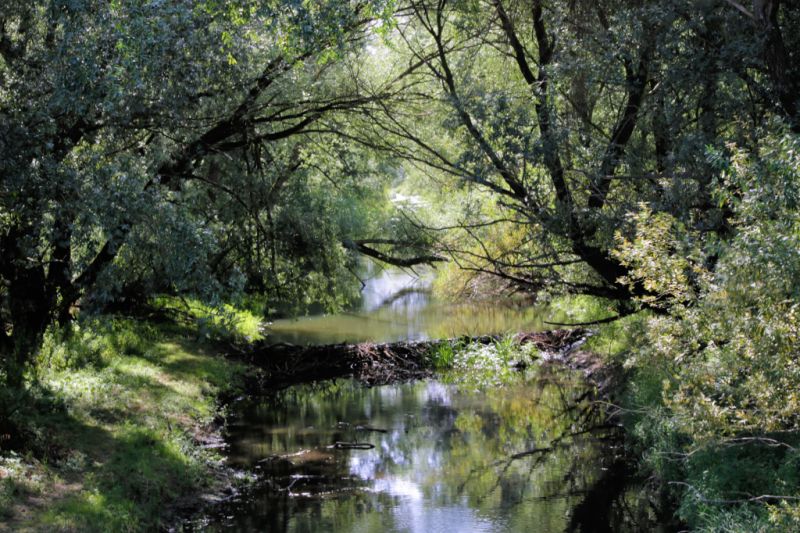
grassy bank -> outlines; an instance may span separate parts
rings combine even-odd
[[[796,416],[796,388],[785,383],[795,372],[797,347],[793,314],[779,315],[765,328],[765,319],[734,310],[724,313],[702,309],[679,316],[663,316],[642,312],[612,323],[595,326],[597,332],[584,347],[603,357],[607,363],[623,365],[626,377],[623,389],[618,391],[614,408],[626,428],[628,454],[637,461],[641,479],[648,479],[653,498],[673,510],[687,530],[705,532],[771,532],[800,531],[800,436],[793,427]],[[602,303],[582,298],[566,298],[553,303],[564,308],[575,322],[596,320],[611,315]]]
[[[15,530],[94,531],[147,531],[169,523],[178,504],[190,502],[200,492],[217,490],[223,481],[217,453],[203,444],[213,440],[220,395],[234,394],[242,385],[246,367],[220,357],[212,342],[223,337],[256,335],[252,320],[236,322],[233,311],[226,314],[228,321],[194,303],[185,313],[184,325],[157,325],[128,318],[104,317],[79,322],[70,334],[50,331],[24,397],[17,398],[12,416],[19,435],[5,435],[0,460],[0,525]],[[173,301],[161,301],[161,305],[179,305]],[[7,450],[13,443],[18,451]]]

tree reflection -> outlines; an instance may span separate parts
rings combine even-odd
[[[227,523],[241,530],[308,531],[426,531],[440,523],[452,530],[485,529],[515,531],[634,531],[651,528],[652,511],[639,501],[621,452],[622,436],[597,406],[593,392],[580,376],[560,368],[542,365],[533,375],[501,387],[473,391],[432,381],[368,388],[349,381],[291,388],[270,399],[243,407],[230,427],[230,460],[238,465],[257,467],[265,481],[221,510],[208,529]],[[337,441],[374,443],[373,450],[340,450],[330,446]]]

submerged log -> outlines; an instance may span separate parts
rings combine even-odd
[[[363,442],[348,442],[338,441],[333,444],[328,448],[339,449],[366,450],[374,449],[375,445],[371,443]]]
[[[502,338],[488,335],[475,337],[461,337],[449,339],[382,343],[369,343],[298,346],[286,343],[270,344],[263,342],[256,345],[249,351],[241,356],[245,361],[264,370],[262,386],[272,390],[298,383],[341,377],[353,377],[369,385],[375,385],[404,380],[428,377],[432,374],[431,355],[444,344],[455,346],[471,343],[491,344]],[[572,329],[530,333],[520,333],[514,336],[514,342],[521,344],[533,343],[542,354],[548,357],[563,357],[585,342],[591,332],[583,329]]]

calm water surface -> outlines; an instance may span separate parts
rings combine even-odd
[[[293,387],[271,398],[251,399],[238,404],[228,429],[229,464],[257,472],[261,480],[207,517],[200,528],[209,531],[355,532],[606,531],[658,531],[653,517],[627,479],[616,431],[605,426],[581,398],[586,390],[579,377],[550,367],[503,387],[485,389],[433,380],[369,388],[348,380]],[[337,449],[336,442],[358,443],[369,449]]]
[[[415,340],[434,338],[447,338],[464,335],[498,334],[523,331],[537,331],[549,328],[544,322],[551,315],[546,308],[508,299],[497,299],[489,301],[449,302],[439,300],[431,296],[432,270],[418,270],[419,277],[412,272],[393,268],[380,270],[369,263],[365,266],[366,274],[360,305],[350,312],[333,315],[308,316],[274,321],[267,330],[269,340],[297,344],[329,344],[343,342]]]
[[[461,376],[368,388],[349,380],[295,386],[269,397],[252,397],[233,404],[227,428],[227,460],[232,466],[255,473],[256,482],[188,527],[205,531],[348,532],[466,532],[661,531],[653,512],[627,475],[619,430],[608,426],[590,403],[590,392],[581,377],[555,366],[537,366],[503,386],[482,386],[480,381]],[[270,327],[271,340],[300,344],[371,340],[380,341],[445,337],[543,329],[547,310],[495,302],[446,304],[430,298],[430,276],[418,278],[397,270],[373,272],[363,290],[361,307],[353,313],[277,321]]]

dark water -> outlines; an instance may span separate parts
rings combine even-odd
[[[581,377],[553,364],[531,368],[526,376],[514,373],[487,352],[467,367],[477,369],[478,376],[443,376],[439,379],[367,388],[348,380],[296,386],[268,398],[252,397],[233,405],[227,429],[227,460],[232,466],[255,473],[256,483],[188,527],[206,531],[349,532],[467,532],[662,531],[639,486],[628,476],[618,428],[610,427],[591,402],[591,392]],[[538,330],[548,328],[544,320],[564,320],[544,308],[525,307],[500,301],[447,304],[431,298],[429,274],[419,278],[398,270],[372,271],[362,293],[362,305],[354,313],[278,321],[268,330],[270,340],[299,344],[370,340],[385,341]],[[363,449],[336,447],[336,443],[359,443]]]
[[[293,387],[269,399],[251,399],[237,405],[228,429],[228,463],[257,472],[260,481],[195,525],[206,531],[356,532],[603,531],[660,531],[653,515],[626,474],[618,430],[606,426],[585,397],[586,388],[579,376],[549,366],[504,386],[484,389],[432,380],[369,388],[348,380]],[[371,449],[339,449],[335,442],[370,444]]]

